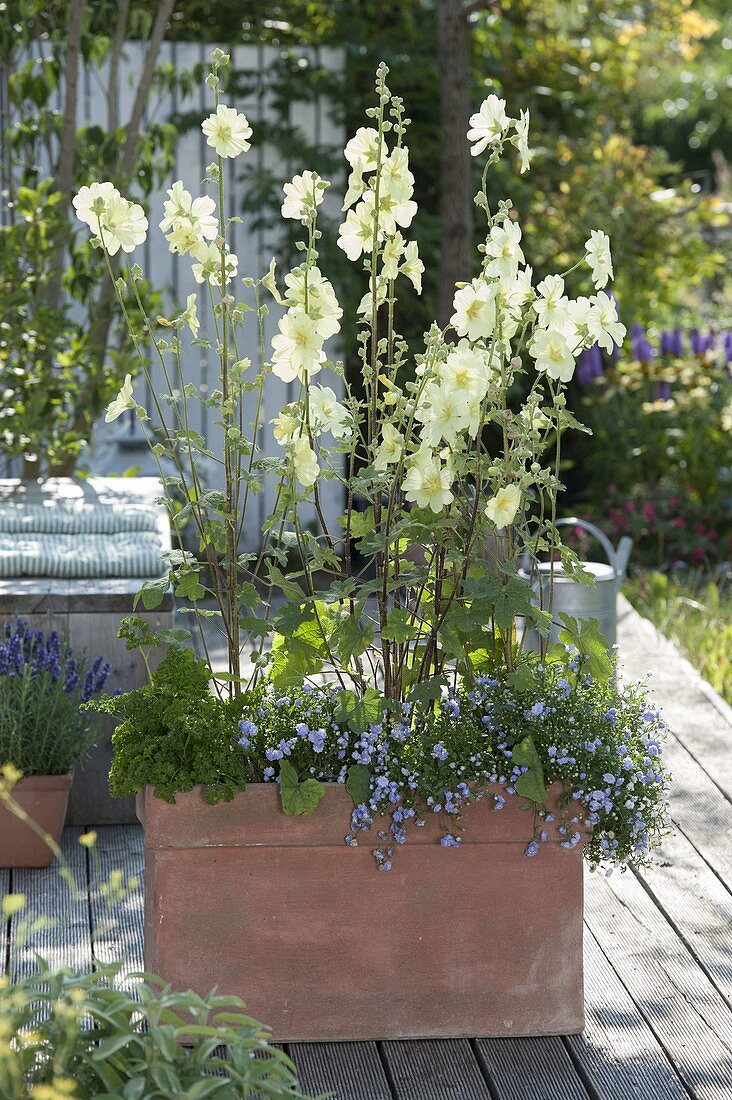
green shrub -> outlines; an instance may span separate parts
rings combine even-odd
[[[152,978],[136,987],[135,995],[112,987],[119,967],[103,967],[93,974],[55,973],[44,965],[38,974],[12,984],[0,977],[0,1096],[13,1100],[88,1100],[170,1100],[214,1098],[218,1100],[281,1100],[302,1097],[293,1065],[283,1052],[268,1043],[262,1025],[245,1015],[243,1002],[233,997],[177,993]]]
[[[576,374],[583,385],[581,416],[594,435],[578,444],[578,456],[588,479],[583,507],[612,529],[615,538],[628,534],[634,539],[633,561],[649,568],[664,568],[675,563],[706,567],[729,559],[732,548],[732,470],[730,462],[729,432],[732,421],[732,379],[726,359],[729,350],[720,346],[684,356],[663,352],[656,356],[645,338],[634,338],[633,345],[637,357],[603,365],[598,348],[587,372],[581,363]]]

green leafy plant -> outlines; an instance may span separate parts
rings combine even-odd
[[[264,1027],[246,1015],[244,1005],[238,998],[175,991],[151,977],[135,984],[134,994],[115,987],[120,967],[102,964],[91,975],[56,970],[42,962],[35,974],[12,983],[0,976],[0,1095],[18,1100],[34,1097],[38,1100],[142,1100],[216,1097],[222,1100],[282,1100],[302,1097],[294,1066],[284,1052],[268,1043]]]
[[[219,698],[210,692],[210,673],[204,661],[197,659],[191,649],[173,648],[154,672],[149,684],[118,696],[107,696],[90,704],[89,709],[114,715],[119,721],[113,737],[115,751],[110,776],[110,790],[118,797],[134,794],[149,782],[153,782],[160,797],[172,802],[176,792],[189,790],[195,785],[204,783],[209,800],[231,799],[235,790],[242,789],[251,774],[236,744],[237,722],[256,705],[257,691],[245,696]]]

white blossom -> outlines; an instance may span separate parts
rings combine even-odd
[[[202,124],[202,130],[207,139],[207,144],[214,149],[221,158],[231,158],[249,150],[251,146],[248,139],[252,136],[252,130],[245,115],[239,113],[234,109],[219,103],[215,113],[209,116]]]
[[[489,144],[494,144],[500,140],[509,126],[509,119],[505,112],[506,102],[491,93],[483,102],[478,112],[470,116],[470,128],[467,133],[468,140],[475,143],[471,148],[471,155],[476,156],[483,152]]]
[[[323,339],[316,322],[301,308],[295,307],[288,310],[279,321],[279,333],[273,337],[273,373],[283,381],[288,382],[298,379],[302,381],[318,373],[325,358],[322,348]]]
[[[456,388],[441,385],[435,382],[430,382],[425,386],[415,413],[415,419],[422,424],[421,438],[424,443],[432,447],[438,446],[442,439],[448,444],[455,444],[458,435],[467,427],[469,420],[467,413],[465,394]]]
[[[214,243],[209,243],[202,241],[193,249],[191,254],[195,261],[192,266],[192,272],[197,283],[209,282],[220,287],[222,282],[222,260],[220,248]],[[236,277],[238,266],[238,257],[227,249],[225,255],[225,283],[229,282]]]
[[[183,324],[187,325],[194,338],[197,339],[200,328],[200,323],[197,313],[197,295],[193,293],[187,296],[187,302],[185,311],[180,316],[178,320]]]
[[[111,197],[106,203],[104,212],[101,216],[101,226],[100,235],[104,248],[111,257],[121,250],[126,253],[130,253],[146,239],[148,223],[142,207],[138,204],[132,203],[119,195]]]
[[[488,501],[485,508],[485,515],[501,530],[513,522],[518,511],[521,501],[521,488],[516,484],[511,484],[500,489],[497,494]]]
[[[319,431],[328,431],[336,438],[347,438],[352,434],[351,415],[348,409],[339,401],[334,391],[330,387],[314,386],[309,389],[308,395],[311,423],[313,428]]]
[[[491,336],[495,328],[496,316],[496,302],[497,286],[488,284],[482,279],[478,278],[455,292],[453,303],[454,313],[451,319],[451,324],[459,336],[466,337],[471,341]]]
[[[563,332],[557,329],[537,329],[534,334],[532,341],[529,346],[529,352],[536,361],[536,369],[540,372],[545,372],[551,378],[567,382],[571,379],[575,368],[575,359],[572,351]]]
[[[537,286],[537,292],[539,296],[533,304],[533,308],[537,315],[540,326],[544,328],[561,327],[567,322],[569,314],[569,300],[564,294],[565,286],[563,277],[555,274],[545,277]]]
[[[369,127],[360,127],[348,142],[344,151],[345,159],[353,166],[359,164],[362,172],[369,172],[376,169],[378,163],[377,158],[379,146],[379,135],[376,129]],[[387,154],[386,145],[382,138],[381,155],[383,159]]]
[[[167,192],[169,197],[164,203],[164,216],[160,223],[160,228],[165,234],[184,230],[200,239],[214,240],[218,233],[218,222],[214,215],[215,205],[214,200],[209,196],[201,196],[194,198],[184,187],[182,181],[178,179]],[[188,251],[189,249],[171,248],[171,251]]]
[[[529,169],[532,152],[529,147],[528,143],[529,125],[529,110],[521,110],[519,119],[514,121],[514,125],[515,131],[514,136],[510,139],[512,144],[516,147],[519,153],[520,165],[520,171],[522,174]]]
[[[404,436],[391,423],[387,422],[382,425],[382,439],[376,454],[373,465],[377,470],[384,471],[389,465],[397,463],[400,459],[404,448]]]
[[[451,490],[453,475],[450,463],[443,465],[439,456],[433,454],[428,448],[421,448],[412,458],[409,469],[402,483],[402,488],[408,501],[414,503],[420,508],[429,509],[436,514],[440,512],[454,500]]]
[[[491,258],[486,268],[487,274],[507,282],[513,282],[517,277],[519,266],[524,260],[524,255],[520,245],[522,231],[518,222],[506,221],[502,226],[492,226],[486,244],[486,256]]]
[[[344,211],[350,208],[357,200],[361,198],[366,188],[366,184],[363,177],[363,166],[364,162],[357,159],[348,178],[348,185],[342,208]]]
[[[332,285],[317,267],[311,267],[307,272],[307,313],[316,324],[323,341],[339,333],[343,311],[338,302]],[[285,275],[286,290],[284,300],[288,307],[298,306],[305,310],[306,269],[304,264]]]
[[[407,277],[411,282],[418,294],[422,294],[422,275],[425,269],[424,262],[419,258],[417,241],[410,241],[406,247],[403,260],[399,268],[399,272]]]
[[[301,426],[301,419],[297,417],[290,411],[282,409],[276,418],[269,422],[273,425],[273,434],[276,441],[279,445],[284,446],[292,442]]]
[[[373,247],[374,223],[373,193],[369,193],[355,208],[348,211],[345,222],[339,228],[338,246],[344,251],[350,260],[355,261],[359,259],[363,252],[371,252]],[[371,195],[371,201],[366,201],[369,194]]]
[[[439,377],[443,387],[462,395],[463,400],[477,401],[481,402],[486,395],[494,375],[490,362],[490,353],[471,345],[468,340],[462,339],[455,348],[451,350],[443,364],[439,368]]]
[[[93,183],[88,186],[83,186],[75,196],[72,201],[77,217],[91,228],[96,235],[100,235],[100,215],[106,208],[108,202],[113,198],[120,198],[120,193],[111,182]]]
[[[614,274],[611,255],[609,238],[602,230],[592,230],[589,238],[585,243],[586,254],[585,259],[591,269],[595,289],[598,290],[605,287]]]
[[[108,406],[105,417],[105,423],[115,422],[125,411],[136,408],[136,403],[133,396],[133,389],[132,376],[127,373],[123,384],[116,398]]]
[[[322,203],[327,183],[321,179],[319,175],[311,171],[294,176],[291,182],[285,183],[283,189],[285,198],[281,208],[281,214],[285,218],[307,222],[314,212],[316,207]]]
[[[306,488],[310,488],[317,480],[320,470],[316,455],[309,443],[307,436],[301,435],[294,442],[291,447],[291,455],[295,476],[301,485]]]
[[[619,321],[615,301],[606,292],[602,291],[590,299],[591,307],[589,312],[587,326],[589,335],[602,348],[610,354],[614,349],[614,345],[620,346],[625,338],[626,332],[625,326]]]

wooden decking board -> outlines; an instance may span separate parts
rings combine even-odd
[[[732,755],[729,751],[729,738],[732,727],[732,712],[703,680],[698,672],[653,625],[650,621],[636,614],[624,598],[619,601],[619,638],[623,679],[639,680],[650,670],[652,674],[650,685],[651,695],[662,707],[664,718],[678,739],[708,776],[732,800]]]
[[[308,1094],[333,1093],[333,1100],[392,1100],[392,1094],[376,1044],[371,1042],[347,1043],[309,1044],[288,1044],[288,1053],[297,1067],[302,1090]]]
[[[381,1043],[380,1048],[393,1086],[394,1100],[494,1100],[468,1040],[422,1040],[418,1041],[392,1041]]]
[[[677,831],[666,839],[656,858],[652,867],[637,873],[638,878],[653,900],[730,1007],[732,1007],[732,893],[707,866],[683,834]]]
[[[100,963],[122,962],[125,975],[144,970],[143,953],[143,879],[144,861],[143,834],[141,826],[99,826],[97,841],[90,855],[91,873],[90,892],[91,921],[94,957]],[[101,888],[115,871],[121,871],[125,884],[136,877],[138,885],[111,909],[107,905]]]
[[[490,1083],[494,1100],[567,1100],[592,1100],[584,1086],[561,1039],[557,1037],[541,1037],[543,1038],[474,1040],[473,1047],[483,1071]]]
[[[587,901],[587,922],[608,958],[685,1082],[699,1100],[729,1100],[732,1077],[732,1012],[671,927],[665,921],[635,877],[627,874],[613,876],[613,880],[599,880],[606,888],[589,890]]]
[[[725,883],[732,884],[732,845],[729,841],[730,823],[732,819],[732,805],[682,745],[672,735],[667,742],[665,750],[665,760],[672,777],[670,805],[671,816],[707,863]]]
[[[12,872],[12,892],[26,895],[26,907],[11,921],[11,940],[10,973],[12,981],[36,971],[34,953],[38,953],[52,965],[83,970],[91,969],[92,963],[88,892],[87,851],[77,841],[83,829],[70,827],[64,830],[61,849],[75,884],[74,889],[60,876],[56,866],[43,869],[17,869]],[[21,929],[39,918],[50,918],[55,924],[37,929],[22,942]]]
[[[4,919],[0,910],[0,975],[5,972],[7,961],[7,953],[9,945],[9,921]],[[7,894],[11,892],[11,872],[7,869],[0,869],[0,903]]]
[[[685,1087],[666,1053],[590,931],[586,927],[584,953],[585,969],[586,1025],[583,1035],[567,1036],[564,1041],[594,1100],[687,1100],[691,1094]]]

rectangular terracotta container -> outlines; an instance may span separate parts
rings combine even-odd
[[[276,785],[259,784],[212,808],[203,801],[200,788],[178,796],[175,806],[156,798],[149,787],[138,798],[138,812],[145,829],[145,967],[178,988],[240,995],[252,1015],[271,1026],[275,1041],[357,1040],[398,1038],[519,1036],[579,1033],[584,1027],[582,950],[583,876],[581,846],[562,850],[556,831],[533,859],[523,854],[532,833],[532,815],[511,795],[498,813],[489,798],[467,807],[461,848],[442,848],[436,814],[424,828],[410,827],[408,842],[397,849],[391,871],[378,871],[372,852],[381,845],[377,828],[360,833],[357,849],[344,844],[353,805],[343,786],[330,785],[312,817],[287,817],[281,810]]]
[[[20,780],[13,789],[13,798],[35,823],[59,843],[64,824],[73,776],[69,774],[62,776],[28,776]],[[5,805],[0,803],[0,868],[34,868],[50,866],[54,859],[53,850],[31,828],[12,813]]]

